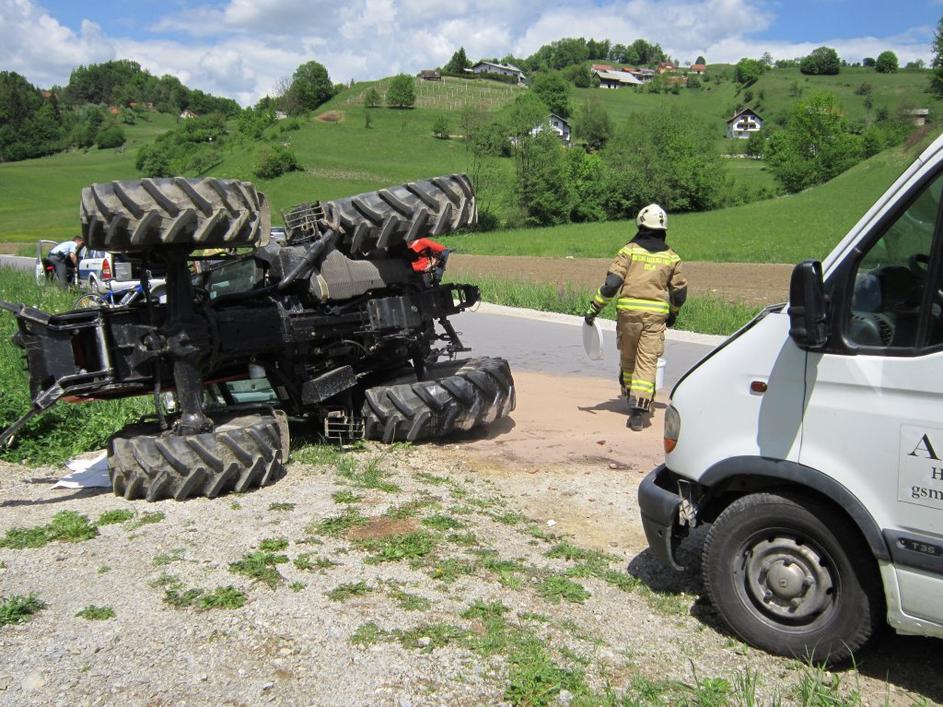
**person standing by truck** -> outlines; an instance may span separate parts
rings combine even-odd
[[[630,408],[628,426],[634,431],[640,431],[654,401],[657,361],[664,351],[665,328],[673,325],[679,310],[686,300],[687,282],[681,267],[681,258],[666,244],[667,214],[658,204],[651,204],[641,209],[636,220],[638,231],[633,239],[620,249],[608,270],[605,282],[596,292],[585,315],[585,322],[590,325],[609,302],[617,295],[617,343],[620,353],[620,383]]]
[[[50,250],[47,258],[54,267],[58,283],[65,288],[73,282],[75,273],[78,267],[79,254],[84,245],[83,236],[77,235],[70,240],[58,244]]]

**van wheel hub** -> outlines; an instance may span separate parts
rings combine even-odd
[[[754,545],[745,552],[745,578],[748,592],[759,607],[774,618],[793,621],[816,616],[828,608],[832,603],[834,587],[830,573],[823,563],[822,557],[812,548],[788,537],[775,537],[766,539]]]

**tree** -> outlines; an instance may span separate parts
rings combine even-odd
[[[773,133],[768,140],[765,152],[769,168],[786,189],[791,192],[797,192],[810,186],[827,181],[859,161],[862,151],[861,137],[850,133],[837,98],[831,93],[817,93],[795,104],[784,128]]]
[[[876,59],[875,68],[878,73],[892,73],[898,71],[898,58],[894,52],[888,50],[881,53]]]
[[[612,135],[612,126],[608,113],[603,105],[597,100],[591,100],[584,103],[575,122],[574,131],[576,136],[584,141],[589,149],[596,150],[603,148]]]
[[[291,115],[313,110],[331,98],[334,94],[334,87],[324,66],[315,61],[309,61],[299,66],[294,72],[290,86],[285,97],[287,110]]]
[[[395,108],[410,108],[414,106],[416,98],[414,80],[411,76],[404,74],[399,74],[391,80],[386,93],[386,102],[388,106]]]
[[[569,176],[566,151],[556,134],[550,130],[543,130],[532,136],[528,135],[524,140],[529,143],[530,153],[526,172],[522,174],[518,185],[519,201],[526,215],[526,221],[533,225],[550,225],[568,222],[575,200],[572,183]]]
[[[456,75],[460,75],[464,74],[466,68],[470,68],[471,64],[467,58],[464,48],[460,47],[452,56],[448,63],[443,68],[444,73]]]
[[[913,61],[908,62],[905,66],[905,70],[924,70],[926,67],[926,62],[922,59],[918,59]]]
[[[432,130],[433,136],[438,139],[443,139],[447,140],[450,137],[447,119],[444,115],[439,115],[433,123]]]
[[[368,108],[375,108],[381,105],[382,99],[375,87],[371,86],[364,94],[363,98],[364,106]]]
[[[54,102],[43,99],[40,91],[19,74],[12,72],[0,71],[0,162],[13,161],[50,154],[61,149],[63,128],[61,117]]]
[[[705,65],[706,64],[706,60],[704,56],[699,54],[694,63],[697,64]]]
[[[609,178],[607,211],[610,217],[632,218],[646,203],[657,202],[670,212],[704,210],[715,207],[720,201],[724,178],[715,135],[711,126],[696,114],[673,105],[664,105],[656,110],[631,116],[615,134],[601,154],[608,167]]]
[[[765,51],[761,57],[760,62],[768,69],[773,67],[774,61],[772,56],[769,51]]]
[[[765,65],[758,60],[747,58],[742,58],[735,66],[735,78],[736,82],[745,86],[751,85],[757,81],[766,69]]]
[[[581,88],[590,88],[592,80],[592,73],[589,67],[584,63],[579,63],[566,68],[563,73],[568,81],[572,82],[574,86]]]
[[[258,153],[254,173],[258,178],[271,179],[288,172],[301,169],[296,157],[290,150],[280,145],[264,146]]]
[[[807,56],[802,59],[800,63],[800,70],[803,74],[814,75],[834,75],[838,74],[840,70],[841,62],[836,51],[832,48],[823,46],[814,50]]]
[[[566,119],[570,114],[569,95],[569,85],[560,73],[554,72],[545,72],[537,75],[533,80],[531,88],[533,92],[551,112]]]
[[[929,88],[930,92],[938,96],[943,97],[943,15],[938,22],[931,47],[933,53],[933,57],[931,63],[931,71]]]
[[[869,68],[874,68],[876,64],[876,60],[872,57],[865,57],[862,62],[862,66]]]

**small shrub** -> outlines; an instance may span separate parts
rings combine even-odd
[[[257,155],[254,173],[257,177],[265,179],[272,179],[292,171],[300,170],[301,168],[293,152],[281,145],[269,145],[261,148]]]
[[[448,123],[444,115],[439,115],[433,123],[432,130],[433,136],[438,139],[442,139],[446,140],[450,138]]]
[[[349,641],[354,645],[363,646],[369,646],[375,644],[387,636],[373,621],[360,625]]]
[[[220,587],[208,592],[198,588],[183,590],[180,584],[176,583],[165,591],[164,602],[173,607],[180,609],[193,607],[201,611],[205,611],[213,609],[238,609],[245,605],[246,597],[244,593],[231,586]]]
[[[85,619],[91,621],[107,620],[115,617],[115,611],[110,607],[101,607],[93,605],[88,605],[76,614],[76,617]]]
[[[339,504],[355,504],[362,501],[363,497],[357,495],[350,491],[345,490],[332,494],[332,500]]]
[[[96,144],[99,149],[103,149],[116,148],[122,146],[126,141],[125,133],[119,125],[116,125],[100,130],[96,137]]]
[[[14,595],[6,598],[0,601],[0,627],[10,624],[19,624],[28,621],[37,613],[41,610],[46,608],[46,604],[33,594],[25,595]]]

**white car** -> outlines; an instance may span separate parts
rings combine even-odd
[[[102,284],[111,281],[133,281],[132,264],[119,255],[100,250],[91,250],[84,248],[80,256],[77,275],[79,286],[90,291],[100,291]]]

